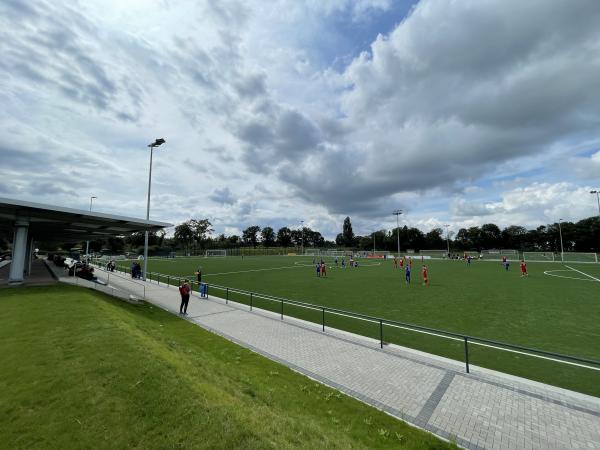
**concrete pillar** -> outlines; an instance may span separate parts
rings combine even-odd
[[[9,274],[9,284],[19,284],[23,282],[28,240],[27,238],[28,232],[29,221],[22,219],[15,220],[14,229],[15,227],[12,249],[12,257]]]
[[[29,276],[31,273],[31,268],[33,253],[33,246],[34,244],[31,235],[29,235],[27,241],[27,247],[25,259],[25,264],[24,271],[26,276]]]

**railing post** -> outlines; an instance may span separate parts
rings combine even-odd
[[[380,322],[380,348],[383,348],[383,322],[380,318],[379,324]]]
[[[228,303],[229,295],[229,289],[227,286],[226,291],[226,304]]]
[[[158,274],[157,279],[157,284],[160,285],[160,274]]]
[[[170,287],[170,275],[167,275],[167,283]]]
[[[281,300],[281,320],[283,320],[283,300]]]
[[[325,309],[323,306],[322,311],[322,331],[325,332]]]
[[[252,311],[253,303],[253,294],[251,291],[250,296],[250,311]]]
[[[467,336],[464,336],[465,355],[466,373],[469,373],[469,363],[468,344],[468,340]]]
[[[206,299],[210,298],[209,297],[209,286],[210,285],[206,284],[206,290],[205,295],[206,293]]]

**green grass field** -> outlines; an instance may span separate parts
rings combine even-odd
[[[151,305],[130,305],[97,292],[71,286],[59,285],[48,287],[1,289],[0,297],[0,448],[12,449],[137,448],[183,449],[188,448],[241,448],[245,449],[282,448],[396,448],[441,449],[454,447],[360,402],[339,393]]]
[[[528,263],[529,278],[521,278],[518,264],[514,261],[507,273],[499,262],[474,261],[469,268],[463,261],[428,260],[430,283],[427,287],[421,285],[420,262],[414,263],[412,284],[408,287],[400,270],[394,269],[391,261],[362,260],[359,268],[337,268],[328,257],[328,278],[317,278],[311,257],[266,256],[268,257],[184,258],[149,261],[149,271],[194,279],[193,273],[201,266],[205,282],[279,296],[404,322],[600,361],[600,283],[576,271],[577,269],[600,280],[600,264],[568,264],[573,270],[556,263]],[[591,394],[600,397],[600,372],[474,345],[470,347],[470,363]],[[465,357],[463,343],[385,326],[384,337],[385,341],[461,360]],[[378,338],[379,325],[329,314],[326,319],[326,325]],[[285,314],[321,323],[321,313],[285,305]],[[254,306],[279,311],[280,305],[254,298]],[[249,297],[231,294],[230,298],[243,303],[249,303]],[[224,296],[224,292],[212,288],[211,295]],[[552,271],[553,277],[544,271]]]

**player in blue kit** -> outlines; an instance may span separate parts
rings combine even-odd
[[[406,282],[409,286],[410,285],[411,277],[411,271],[410,264],[407,264],[405,268],[405,276]]]

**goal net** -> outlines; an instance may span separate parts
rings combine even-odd
[[[500,250],[496,249],[490,249],[488,250],[483,250],[479,253],[475,251],[468,253],[474,257],[480,257],[485,260],[498,260],[503,257],[507,257],[507,258],[512,260],[519,259],[519,252],[514,249],[504,249]]]
[[[421,250],[419,253],[420,256],[428,256],[432,258],[447,258],[448,256],[448,251],[446,250]]]
[[[577,262],[594,263],[598,262],[597,254],[595,253],[567,252],[564,252],[562,256],[562,260],[565,262]],[[559,252],[556,256],[556,260],[561,260],[561,254]]]
[[[320,254],[320,250],[316,249],[305,249],[304,251],[304,255],[309,256],[317,256]]]
[[[227,251],[222,249],[213,249],[209,250],[206,250],[205,255],[207,257],[223,257],[227,256]]]
[[[544,262],[551,262],[556,260],[553,252],[523,252],[523,258],[525,261]],[[560,254],[558,257],[560,261]]]

